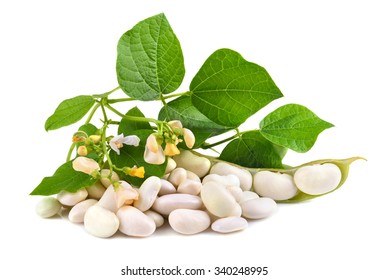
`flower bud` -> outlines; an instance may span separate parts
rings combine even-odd
[[[77,154],[80,156],[86,156],[88,154],[88,150],[86,146],[82,145],[83,146],[79,146],[77,150]]]
[[[176,120],[172,120],[174,121],[169,121],[168,123],[170,127],[174,130],[175,129],[182,129],[183,127],[182,123],[180,122],[182,121]]]
[[[90,138],[89,139],[95,144],[96,144],[101,141],[101,135],[92,135],[88,137]]]
[[[124,167],[123,170],[124,173],[131,176],[140,178],[144,178],[145,170],[143,166],[138,168],[135,166],[131,168],[127,167]]]
[[[72,138],[72,142],[75,143],[83,142],[87,139],[88,135],[84,132],[83,131],[79,131],[75,133],[74,133]]]
[[[184,128],[183,131],[184,131],[183,134],[186,146],[191,149],[194,146],[195,142],[195,137],[192,131],[186,128]]]
[[[171,143],[166,143],[166,146],[164,152],[166,156],[173,156],[181,153],[180,152],[180,151],[175,144]]]
[[[100,168],[98,163],[95,160],[81,156],[74,159],[72,165],[74,170],[82,172],[87,174],[90,175],[94,174]]]

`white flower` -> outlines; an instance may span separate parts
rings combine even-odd
[[[195,142],[195,137],[192,131],[186,128],[183,129],[183,134],[185,142],[187,147],[191,149],[194,146]]]
[[[109,142],[110,147],[119,155],[120,155],[120,151],[119,149],[123,147],[123,144],[135,146],[138,146],[140,141],[140,138],[137,136],[128,136],[124,137],[123,133],[119,135],[112,138]]]
[[[120,186],[115,189],[116,201],[116,206],[119,208],[125,204],[131,204],[134,200],[138,200],[139,196],[139,194],[130,184],[125,181],[119,181]]]
[[[78,171],[91,175],[100,168],[98,163],[95,160],[81,156],[80,156],[73,160],[72,165],[74,170]]]
[[[165,162],[165,155],[163,150],[161,146],[159,145],[158,144],[158,149],[156,153],[152,152],[146,145],[144,155],[144,161],[150,164],[161,164]]]

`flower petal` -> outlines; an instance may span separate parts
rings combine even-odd
[[[139,146],[140,138],[137,136],[133,135],[131,136],[127,136],[122,139],[122,143],[127,145],[131,145],[136,147]]]
[[[117,146],[116,142],[112,141],[115,139],[113,137],[109,142],[109,144],[112,150],[113,150],[119,155],[120,155],[120,151],[118,147]]]
[[[144,161],[150,164],[163,164],[165,161],[165,156],[163,150],[161,146],[158,147],[158,149],[157,153],[154,153],[150,150],[146,146],[144,154]]]

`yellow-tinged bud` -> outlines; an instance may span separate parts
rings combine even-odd
[[[192,131],[186,128],[183,128],[184,132],[183,134],[186,146],[191,149],[194,146],[195,142],[195,137]]]
[[[92,135],[88,137],[90,138],[89,139],[95,144],[99,143],[101,140],[101,135]]]
[[[88,150],[86,146],[82,145],[83,146],[79,146],[77,150],[77,154],[80,156],[86,156],[88,154]]]
[[[124,167],[123,170],[126,174],[131,176],[140,178],[144,178],[145,170],[143,166],[138,168],[138,167],[135,166],[131,168],[127,167]]]
[[[175,144],[171,143],[166,143],[166,146],[164,152],[166,156],[172,156],[180,154],[180,151]]]
[[[74,133],[72,138],[72,142],[75,143],[83,142],[87,139],[88,135],[84,132],[83,131],[79,131],[75,133]]]

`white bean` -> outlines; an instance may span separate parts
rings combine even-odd
[[[57,194],[57,198],[60,203],[65,206],[73,206],[78,203],[86,199],[88,195],[87,189],[83,188],[74,193],[69,192],[65,191],[61,191],[61,192]]]
[[[275,201],[270,198],[265,197],[263,198],[257,198],[248,200],[240,204],[242,209],[242,216],[249,219],[260,219],[265,218],[269,216],[275,212],[277,208],[277,203],[276,205]]]
[[[160,196],[166,195],[167,194],[171,194],[176,192],[176,189],[173,184],[166,180],[165,179],[161,179],[161,188],[158,194]]]
[[[156,199],[152,207],[152,209],[159,213],[163,215],[169,215],[173,210],[178,209],[191,209],[195,210],[200,209],[203,205],[202,201],[201,201],[200,197],[194,195],[186,194],[181,194],[175,193],[177,194],[170,194],[162,196]]]
[[[208,211],[215,215],[219,217],[226,217],[230,216],[237,215],[239,210],[239,206],[234,197],[223,185],[211,181],[204,184],[201,190],[201,198],[204,204]]]
[[[224,162],[219,162],[212,166],[212,167],[210,171],[211,174],[226,175],[230,175],[230,174],[234,175],[238,177],[240,182],[240,187],[241,187],[243,191],[250,190],[252,186],[252,176],[250,172],[246,170],[229,164]]]
[[[248,222],[244,218],[238,217],[225,217],[227,218],[222,218],[217,220],[213,222],[211,226],[212,230],[213,230],[220,233],[229,233],[238,231],[246,229],[248,226]]]
[[[267,197],[271,198],[275,200],[286,200],[292,198],[297,194],[298,190],[295,184],[291,175],[267,171],[259,171],[254,176],[254,189],[256,193],[263,197]]]
[[[197,195],[199,194],[202,186],[201,182],[199,182],[189,179],[187,179],[185,180],[178,185],[177,192],[180,193],[184,193],[188,194]]]
[[[129,236],[141,237],[145,237],[149,236],[154,233],[156,228],[156,224],[153,219],[148,216],[135,207],[129,206],[123,206],[118,210],[117,215],[120,223],[119,230],[123,233]]]
[[[161,188],[161,181],[158,177],[154,176],[151,176],[144,181],[141,186],[138,190],[139,194],[139,199],[134,202],[134,206],[143,212],[149,210],[153,204],[157,197],[157,195]]]
[[[174,158],[173,158],[176,162],[178,167],[181,167],[185,169],[194,173],[201,178],[205,176],[208,172],[210,168],[211,164],[211,163],[207,158],[198,156],[187,150],[183,150],[179,155],[174,156]]]
[[[181,209],[176,209],[170,213],[168,220],[171,227],[177,232],[183,234],[195,234],[201,232],[205,230],[209,227],[211,222],[210,218],[206,212],[201,210]]]
[[[156,212],[151,210],[147,210],[147,211],[143,213],[145,214],[149,217],[153,219],[155,223],[157,228],[162,226],[164,223],[164,217],[160,215],[160,214]]]
[[[321,165],[320,164],[309,166],[300,167],[294,174],[294,181],[298,189],[303,192],[307,194],[314,195],[318,195],[322,194],[327,193],[335,189],[339,184],[341,180],[342,176],[340,169],[334,164],[330,163],[326,163]]]
[[[62,206],[61,204],[56,198],[52,197],[45,197],[38,203],[35,210],[38,215],[43,218],[47,218],[51,217],[55,215],[61,210]]]
[[[84,217],[86,212],[91,206],[95,205],[98,201],[94,199],[87,199],[87,200],[80,202],[73,207],[70,211],[68,217],[70,222],[75,223],[83,223],[84,221]]]
[[[99,200],[103,195],[106,189],[101,182],[96,182],[95,184],[86,188],[86,189],[88,192],[88,197],[91,198]]]
[[[185,169],[180,167],[175,169],[170,173],[170,174],[168,178],[169,183],[170,182],[176,187],[182,182],[186,179],[187,179],[187,173]]]
[[[84,225],[87,232],[97,237],[106,238],[111,236],[115,234],[119,227],[119,220],[116,215],[112,212],[106,209],[95,204],[88,209],[85,214],[84,219]]]
[[[165,171],[165,174],[169,174],[171,171],[175,169],[177,165],[175,161],[170,157],[167,157],[167,163]]]

